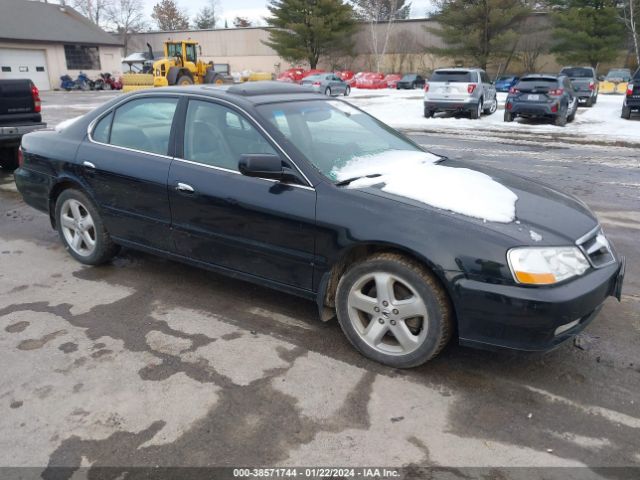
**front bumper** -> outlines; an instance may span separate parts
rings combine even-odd
[[[438,100],[430,100],[424,99],[424,106],[425,110],[429,110],[435,112],[471,112],[477,110],[478,103],[470,100],[471,99],[446,101]]]
[[[551,349],[580,332],[596,317],[607,297],[614,296],[620,299],[625,270],[625,260],[622,256],[617,262],[604,268],[591,270],[588,274],[558,286],[536,287],[491,284],[471,279],[460,279],[455,284],[454,301],[458,318],[460,344],[478,347],[500,347],[528,351],[543,351]]]
[[[42,122],[38,122],[40,123],[35,123],[23,125],[8,126],[4,126],[0,127],[0,143],[15,142],[19,141],[23,135],[37,130],[46,128],[46,123]]]

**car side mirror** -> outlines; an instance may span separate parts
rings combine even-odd
[[[603,81],[605,80],[605,76],[604,75],[600,75],[599,77],[598,75],[598,79],[599,81]]]
[[[285,165],[280,156],[272,154],[242,154],[238,165],[240,173],[246,176],[253,177],[276,180],[285,182],[290,181],[295,183],[299,183],[299,179],[292,169]]]

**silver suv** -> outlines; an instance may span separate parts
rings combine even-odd
[[[448,68],[435,70],[425,85],[424,104],[424,116],[429,119],[437,112],[441,111],[461,113],[469,113],[472,119],[478,119],[483,114],[493,114],[497,109],[496,89],[484,70],[477,68]]]

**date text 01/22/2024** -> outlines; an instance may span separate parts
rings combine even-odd
[[[392,478],[399,477],[400,471],[394,468],[253,468],[251,469],[233,469],[233,476],[236,478],[294,478],[298,477],[303,478]]]

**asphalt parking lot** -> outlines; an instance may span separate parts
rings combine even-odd
[[[621,472],[600,467],[640,467],[640,165],[638,149],[503,138],[413,134],[415,139],[438,153],[491,165],[537,178],[584,200],[600,217],[609,237],[627,258],[628,270],[622,303],[609,299],[598,319],[575,341],[546,354],[477,351],[453,345],[428,364],[413,370],[395,370],[364,359],[353,350],[335,322],[320,323],[313,303],[131,250],[123,250],[112,264],[98,268],[82,267],[65,252],[46,216],[26,206],[16,192],[11,174],[0,173],[0,364],[3,372],[0,387],[0,466],[34,467],[165,466],[271,466],[275,465],[446,466],[455,478],[464,475],[464,467],[492,467],[496,478],[515,478],[505,467],[590,467],[547,471],[544,478],[620,478]],[[79,114],[117,93],[47,93],[43,95],[44,119],[51,125]]]

